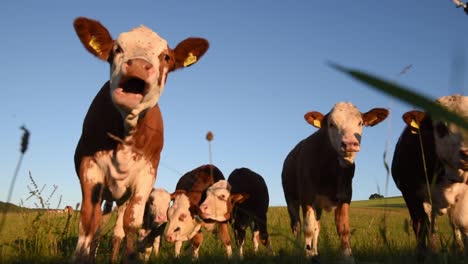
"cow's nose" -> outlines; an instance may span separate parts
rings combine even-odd
[[[126,63],[126,74],[127,76],[136,77],[142,80],[146,80],[153,71],[153,65],[149,62],[143,59],[139,58],[134,58],[136,59],[129,59]]]
[[[166,236],[166,240],[169,242],[173,242],[174,241],[174,237],[172,235],[168,234]]]
[[[166,222],[167,220],[167,216],[163,215],[158,215],[156,218],[158,222]]]
[[[341,143],[341,148],[346,152],[358,152],[360,149],[360,145],[358,141],[356,140],[343,140]]]
[[[201,204],[203,205],[199,205],[201,206],[199,207],[201,212],[205,212],[207,210],[208,206],[205,204]]]
[[[151,69],[153,66],[151,63],[143,59],[139,58],[134,58],[136,59],[130,59],[127,61],[127,65],[133,67],[138,67],[142,69],[147,70]]]

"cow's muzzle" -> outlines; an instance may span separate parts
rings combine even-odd
[[[154,71],[153,65],[149,62],[143,59],[139,58],[134,58],[136,59],[131,59],[124,63],[121,80],[120,79],[119,85],[125,93],[132,93],[145,95],[149,89],[149,85],[147,81],[149,77]]]

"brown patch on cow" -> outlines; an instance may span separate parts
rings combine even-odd
[[[184,67],[184,62],[190,55],[195,56],[198,61],[201,58],[209,48],[209,43],[205,39],[199,38],[195,38],[191,37],[193,38],[188,38],[184,40],[177,45],[174,50],[175,58],[175,69],[178,69]]]
[[[148,110],[142,120],[138,123],[135,131],[133,135],[133,142],[134,140],[133,148],[139,153],[149,160],[154,168],[157,168],[159,161],[160,157],[160,153],[163,147],[163,123],[162,116],[160,110],[159,105],[156,106]]]
[[[140,228],[139,226],[135,226],[136,222],[136,219],[134,218],[135,214],[135,206],[138,204],[143,204],[143,197],[139,196],[135,196],[130,201],[126,208],[124,215],[123,222],[124,220],[124,228],[128,227],[132,229]],[[140,209],[144,210],[144,206]],[[128,231],[124,232],[127,234],[129,233]],[[136,233],[134,232],[130,232],[131,233]]]
[[[98,21],[82,17],[77,17],[74,22],[74,27],[77,34],[80,40],[84,46],[89,52],[102,60],[107,61],[112,51],[113,46],[114,42],[108,30]]]

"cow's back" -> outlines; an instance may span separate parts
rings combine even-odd
[[[247,168],[240,168],[233,171],[228,178],[228,182],[230,183],[231,187],[231,193],[245,193],[249,195],[248,199],[236,206],[242,209],[249,212],[255,212],[259,214],[266,213],[268,209],[269,203],[269,195],[267,186],[262,176],[258,174]]]
[[[421,188],[426,182],[426,178],[423,160],[423,156],[425,159],[425,164],[429,181],[432,182],[435,167],[437,163],[433,133],[432,122],[430,118],[425,118],[422,122],[418,131],[420,135],[411,132],[411,128],[407,126],[402,133],[395,147],[392,163],[392,176],[397,186],[404,194],[408,192],[416,194],[417,188]],[[424,156],[421,150],[421,141],[422,139],[422,146],[424,150]]]
[[[191,204],[200,204],[204,200],[206,196],[205,192],[207,188],[217,181],[225,179],[221,171],[214,165],[209,164],[207,165],[203,165],[192,170],[184,174],[178,181],[176,186],[176,190],[183,190],[187,192],[190,200]]]

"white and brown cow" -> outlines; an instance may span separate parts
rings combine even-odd
[[[167,221],[167,211],[170,205],[171,199],[171,194],[162,188],[153,188],[146,203],[142,228],[139,231],[139,246],[138,250],[143,260],[148,261],[152,251],[157,257],[160,247],[160,239],[164,232]],[[112,263],[117,263],[119,255],[122,240],[126,236],[123,227],[123,222],[124,210],[118,210],[124,208],[122,207],[118,208],[116,224],[113,231],[112,244]]]
[[[207,50],[209,45],[205,39],[197,38],[188,38],[177,45],[175,49],[170,48],[165,40],[144,25],[121,34],[114,40],[106,28],[98,21],[79,16],[74,22],[74,28],[83,45],[89,52],[110,65],[110,79],[100,90],[91,104],[85,118],[81,136],[75,152],[75,167],[80,181],[82,192],[82,206],[80,214],[79,236],[74,255],[75,262],[93,263],[97,247],[101,220],[106,219],[111,211],[112,201],[116,201],[123,213],[123,227],[126,238],[126,259],[136,258],[136,238],[143,221],[145,204],[154,184],[163,143],[163,124],[158,102],[164,88],[169,72],[191,65],[197,61]],[[103,213],[101,205],[104,200],[108,201]]]
[[[262,176],[247,168],[240,168],[233,170],[230,175],[227,182],[220,181],[207,189],[207,197],[200,207],[201,215],[204,219],[209,218],[216,219],[219,221],[224,221],[229,220],[232,225],[236,242],[239,247],[239,256],[243,258],[243,248],[247,227],[251,228],[254,247],[254,252],[257,252],[258,248],[259,242],[266,246],[269,252],[272,252],[267,229],[267,213],[269,205],[269,196],[267,186]]]
[[[317,245],[320,228],[320,221],[322,209],[329,210],[335,209],[335,222],[337,231],[341,241],[341,248],[344,255],[352,260],[352,254],[349,236],[349,209],[352,193],[352,179],[354,175],[355,167],[354,159],[356,154],[360,149],[363,126],[375,126],[385,119],[389,113],[388,109],[376,108],[362,114],[353,104],[346,102],[341,102],[336,104],[328,114],[324,115],[319,112],[307,112],[304,117],[308,123],[320,129],[297,144],[284,160],[282,175],[282,184],[290,218],[292,231],[299,240],[301,228],[299,210],[301,206],[304,224],[305,250],[307,256],[314,256],[318,255]]]
[[[434,228],[436,215],[447,212],[451,217],[456,233],[461,229],[466,245],[468,233],[468,195],[466,195],[468,175],[468,132],[455,125],[439,119],[435,119],[421,111],[409,111],[403,115],[403,119],[407,125],[400,137],[395,149],[392,164],[392,176],[397,186],[402,193],[408,208],[412,222],[412,226],[417,240],[417,254],[419,259],[424,259],[428,250],[434,251],[436,249]],[[468,120],[468,97],[459,95],[443,96],[435,101],[440,105]]]
[[[171,194],[166,190],[162,188],[155,188],[151,193],[146,204],[143,225],[143,227],[140,231],[140,235],[139,239],[143,248],[144,260],[147,262],[152,252],[157,256],[159,252],[161,240],[161,237],[164,233],[167,222],[167,212],[169,208],[171,201]]]
[[[225,246],[227,256],[230,257],[232,253],[232,249],[228,225],[226,221],[221,222],[209,219],[202,219],[199,214],[200,209],[199,207],[205,198],[205,193],[208,188],[217,182],[224,181],[224,177],[221,171],[215,166],[210,164],[201,166],[183,175],[177,184],[176,191],[171,195],[174,200],[172,205],[168,211],[168,222],[166,232],[166,240],[170,242],[175,242],[175,255],[179,257],[182,241],[191,240],[193,255],[194,258],[198,258],[198,253],[203,240],[203,234],[200,229],[203,228],[209,231],[214,231],[217,227],[218,235]]]

